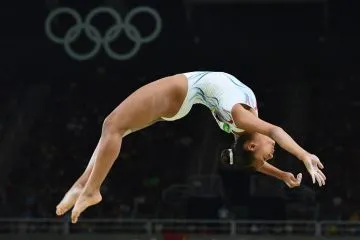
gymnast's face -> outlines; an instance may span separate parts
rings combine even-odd
[[[257,133],[252,134],[252,135],[251,139],[246,142],[244,147],[249,151],[253,152],[253,154],[254,158],[258,161],[267,161],[273,158],[274,153],[275,149],[275,141],[268,137],[264,135]]]

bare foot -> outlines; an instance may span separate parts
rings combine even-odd
[[[74,186],[66,193],[64,197],[61,201],[56,207],[56,213],[59,217],[60,216],[64,214],[70,209],[73,207],[77,200],[79,196],[82,191],[83,187],[79,185],[80,186]]]
[[[73,208],[71,217],[72,223],[76,223],[77,222],[79,217],[84,210],[93,205],[98,204],[102,199],[102,195],[101,197],[100,191],[95,191],[90,193],[84,192],[82,192],[75,204],[74,208]]]

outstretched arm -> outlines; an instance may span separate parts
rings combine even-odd
[[[312,178],[313,183],[318,182],[320,186],[325,184],[326,177],[320,170],[323,166],[319,159],[315,155],[311,154],[306,151],[295,142],[283,129],[279,127],[262,120],[249,111],[244,108],[241,104],[236,104],[233,108],[231,113],[234,121],[237,126],[242,129],[248,132],[257,132],[270,137],[276,142],[284,149],[302,161],[305,165]]]
[[[300,173],[298,174],[296,178],[295,177],[292,173],[288,172],[285,172],[275,167],[267,162],[263,162],[263,164],[256,169],[257,171],[262,173],[276,178],[284,182],[288,187],[293,188],[299,186],[301,183],[302,178],[302,174]]]
[[[232,110],[232,116],[235,123],[238,127],[250,133],[257,132],[270,137],[279,144],[279,146],[295,156],[300,159],[304,155],[308,153],[296,143],[283,129],[279,127],[267,122],[262,120],[249,111],[244,108],[241,104],[236,104]]]

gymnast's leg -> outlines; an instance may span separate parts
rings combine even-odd
[[[68,191],[63,198],[56,208],[56,214],[59,216],[65,214],[69,209],[73,207],[76,201],[87,181],[93,168],[94,163],[97,156],[100,141],[99,141],[96,147],[86,168],[82,175],[81,175]]]
[[[73,207],[88,179],[93,168],[95,160],[97,157],[97,155],[99,147],[100,139],[99,141],[83,174],[81,175],[67,192],[59,204],[57,205],[56,209],[56,213],[59,217],[60,216],[66,213],[69,209]],[[158,121],[155,121],[144,127],[147,127]],[[132,131],[134,132],[139,130],[141,129],[136,129]]]
[[[121,103],[104,121],[102,130],[102,134],[97,147],[93,155],[94,162],[89,164],[88,169],[92,165],[92,169],[87,181],[75,203],[72,213],[72,223],[77,222],[79,215],[89,206],[99,203],[102,198],[100,192],[100,188],[116,158],[119,154],[123,136],[129,132],[136,129],[140,129],[163,117],[170,117],[176,114],[185,98],[187,90],[187,81],[184,75],[176,75],[174,76],[162,79],[149,84],[137,90]],[[86,174],[90,172],[85,170],[85,180]]]

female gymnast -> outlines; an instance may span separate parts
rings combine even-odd
[[[302,148],[281,128],[260,119],[258,113],[256,98],[252,90],[233,76],[223,72],[190,72],[166,77],[150,83],[138,89],[128,97],[107,116],[103,123],[101,136],[86,169],[80,177],[73,185],[56,208],[56,215],[63,215],[73,207],[71,217],[72,223],[76,223],[81,213],[87,208],[98,203],[102,200],[100,188],[109,171],[119,154],[123,138],[130,133],[144,128],[160,120],[175,121],[187,115],[194,104],[202,104],[209,108],[220,128],[227,133],[235,134],[235,142],[230,149],[225,149],[221,154],[222,163],[243,168],[252,168],[257,171],[281,179],[288,187],[295,187],[300,185],[302,178],[301,172],[296,178],[292,173],[282,171],[266,162],[273,157],[275,143],[303,162],[312,179],[313,184],[317,181],[320,187],[325,184],[326,177],[322,172],[323,166],[319,159]]]

